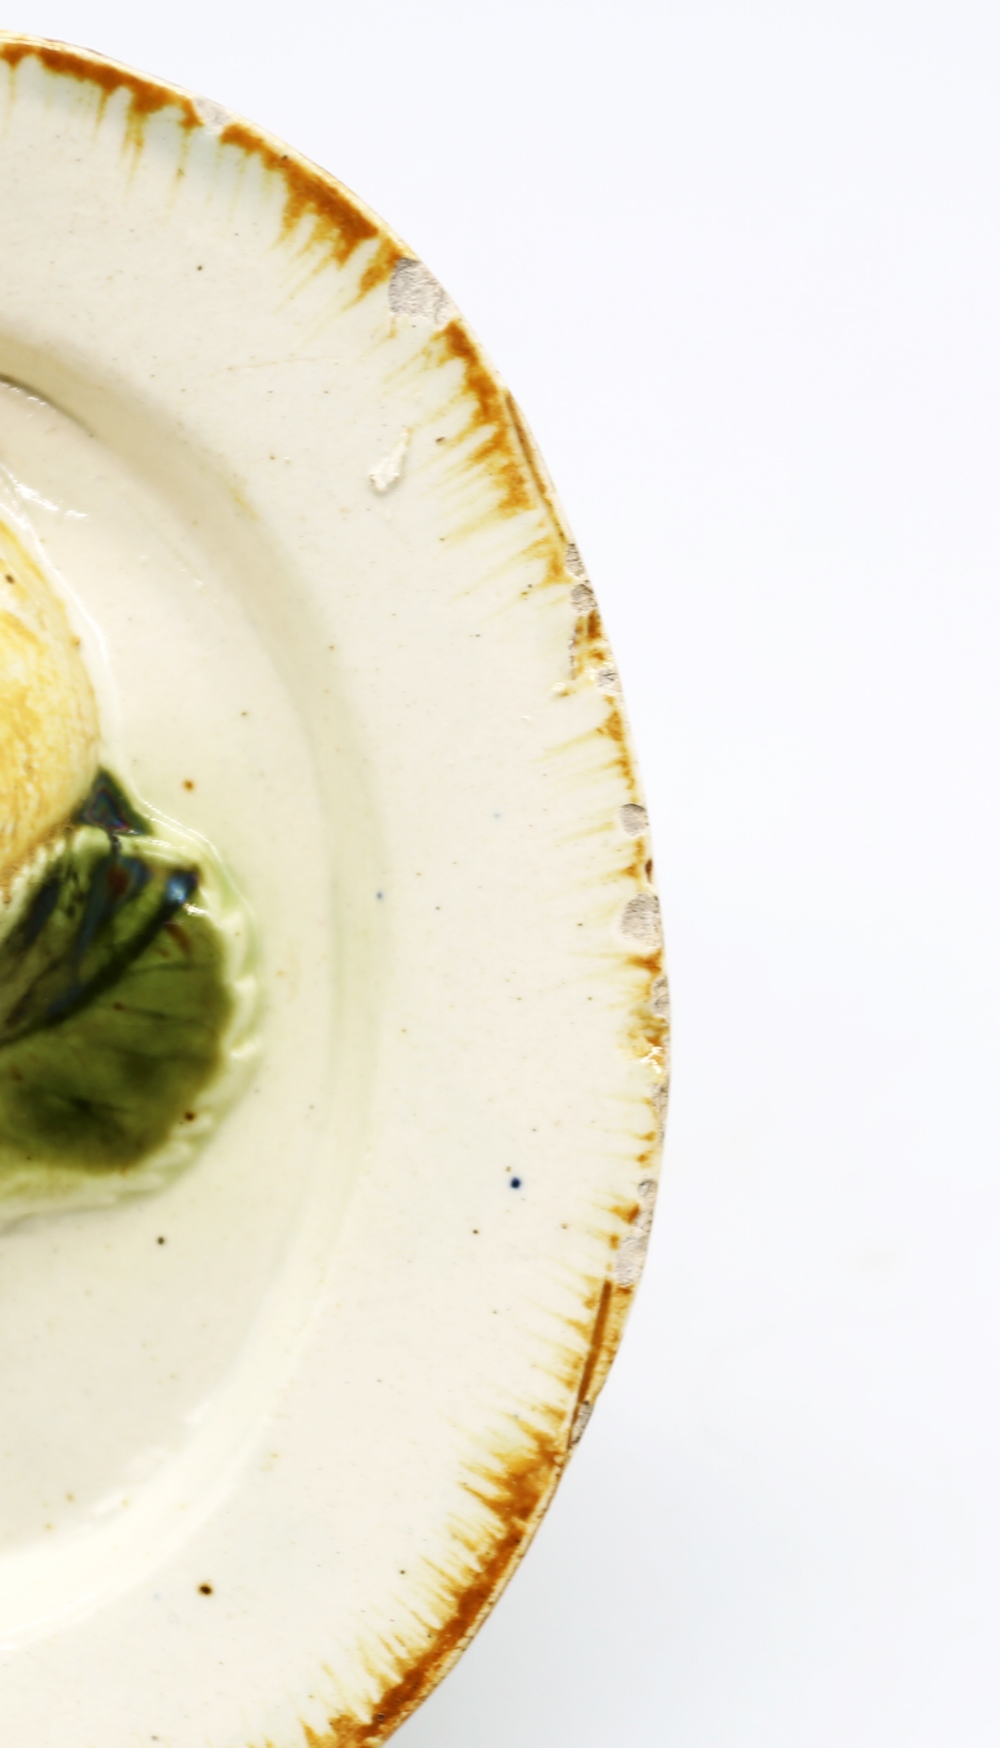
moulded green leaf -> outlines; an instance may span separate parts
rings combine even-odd
[[[172,846],[153,838],[114,782],[103,773],[68,836],[49,856],[0,935],[0,1161],[50,1163],[94,1173],[130,1168],[163,1145],[178,1124],[197,1117],[198,1096],[222,1067],[223,1041],[234,1005],[222,936],[208,912],[193,902],[202,875]]]
[[[117,980],[59,1022],[39,1028],[0,1049],[0,1146],[13,1147],[30,1158],[47,1158],[96,1170],[129,1167],[164,1143],[177,1121],[196,1116],[198,1094],[220,1068],[220,1041],[232,1010],[218,934],[208,919],[189,908],[123,969]]]

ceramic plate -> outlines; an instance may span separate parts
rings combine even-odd
[[[100,855],[163,886],[194,856],[228,992],[211,1049],[226,1099],[199,1092],[145,1143],[145,1164],[59,1177],[52,1202],[26,1177],[0,1231],[0,1740],[35,1747],[359,1748],[387,1738],[461,1652],[523,1554],[601,1389],[642,1265],[652,1214],[665,1087],[667,1012],[647,827],[616,674],[581,557],[520,413],[436,279],[376,217],[328,175],[217,106],[80,52],[8,37],[0,46],[0,513],[16,587],[45,590],[53,703],[31,732],[53,734],[43,856]],[[113,772],[130,798],[72,803],[58,789],[74,758]],[[5,656],[4,760],[23,749]],[[192,1002],[189,1026],[210,1024],[211,992]],[[130,806],[145,824],[109,826],[109,808]]]

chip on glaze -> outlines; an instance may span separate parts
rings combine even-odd
[[[0,887],[7,885],[19,866],[41,841],[62,825],[90,787],[98,767],[99,741],[98,711],[92,685],[63,603],[13,530],[0,519]]]

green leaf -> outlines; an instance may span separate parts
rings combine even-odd
[[[189,909],[165,927],[154,941],[128,965],[117,980],[65,1020],[23,1036],[0,1051],[0,1144],[32,1158],[82,1166],[94,1171],[128,1168],[164,1143],[177,1121],[196,1116],[198,1094],[220,1068],[220,1041],[232,1009],[217,931],[205,916]]]
[[[54,850],[0,934],[0,1174],[6,1161],[59,1164],[95,1173],[132,1167],[164,1143],[177,1124],[196,1117],[198,1096],[221,1068],[224,1036],[233,1012],[233,997],[220,930],[205,909],[193,903],[202,875],[170,845],[157,840],[104,773],[66,840]]]

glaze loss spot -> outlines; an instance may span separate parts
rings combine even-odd
[[[665,976],[659,976],[653,983],[650,994],[650,1008],[655,1017],[668,1021],[670,1017],[670,1000],[668,980]]]
[[[579,549],[575,542],[568,542],[565,549],[565,560],[566,570],[585,583],[587,574]]]
[[[410,258],[398,259],[391,274],[388,291],[389,306],[393,314],[429,322],[435,328],[444,327],[455,313],[453,304],[443,288],[421,261]]]
[[[628,803],[619,810],[619,822],[624,833],[630,837],[636,837],[646,832],[648,825],[648,817],[646,808],[638,803]]]
[[[653,949],[661,944],[662,935],[659,900],[653,893],[642,893],[630,900],[623,911],[620,923],[621,932],[627,940],[645,949]]]

